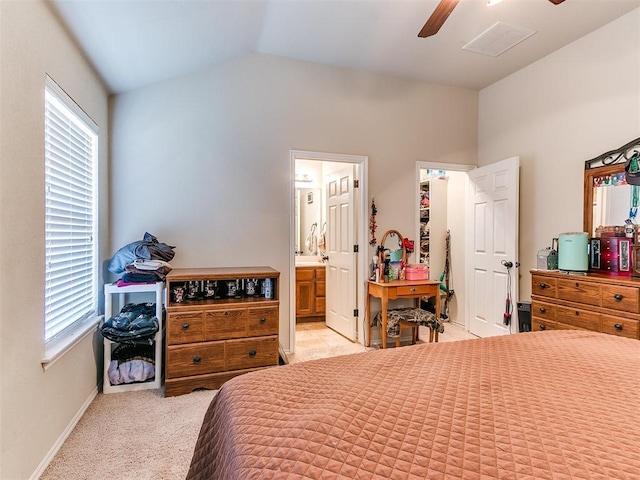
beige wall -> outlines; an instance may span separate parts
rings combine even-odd
[[[535,253],[561,231],[582,229],[582,172],[585,160],[637,137],[640,130],[639,14],[638,10],[486,89],[477,92],[398,79],[263,55],[252,55],[113,99],[113,161],[111,191],[112,232],[101,236],[102,258],[148,231],[177,246],[174,266],[269,264],[283,272],[281,328],[284,346],[288,346],[290,183],[289,149],[369,155],[369,193],[378,204],[378,238],[389,228],[414,232],[415,161],[476,164],[476,145],[481,166],[514,155],[521,155],[521,298],[530,295],[528,270],[535,264]],[[101,130],[101,189],[107,190],[107,95],[99,80],[41,1],[0,2],[0,260],[0,479],[29,478],[96,387],[97,379],[94,345],[89,337],[44,373],[42,369],[43,185],[43,103],[44,73],[50,73],[91,115]],[[101,225],[107,225],[107,197],[101,197]]]
[[[477,92],[393,78],[266,55],[253,54],[196,73],[116,97],[113,105],[112,196],[112,244],[116,247],[138,238],[146,229],[177,248],[173,266],[270,265],[281,271],[281,342],[289,349],[289,285],[290,169],[290,149],[369,156],[369,194],[377,197],[379,236],[390,227],[405,232],[414,232],[414,180],[416,160],[476,164],[476,144]],[[141,182],[153,186],[154,194],[145,201],[135,194]]]
[[[551,240],[561,232],[582,231],[584,161],[621,146],[640,135],[640,9],[636,9],[623,17],[481,91],[479,101],[478,164],[484,165],[519,154],[521,158],[520,194],[520,299],[530,299],[530,269],[535,267],[537,250],[551,245]]]
[[[44,242],[44,99],[45,73],[53,77],[88,113],[98,124],[100,131],[100,188],[107,193],[108,104],[105,89],[42,0],[1,1],[0,4],[0,315],[0,476],[2,480],[27,479],[32,475],[96,388],[97,376],[94,346],[90,335],[45,372],[40,365],[43,354]],[[103,195],[100,210],[102,220],[106,220],[107,203]]]
[[[465,319],[466,291],[465,284],[466,264],[465,240],[466,230],[464,208],[466,201],[467,173],[460,171],[448,171],[447,202],[447,228],[450,232],[450,287],[456,293],[450,298],[449,307],[449,321],[465,326]]]

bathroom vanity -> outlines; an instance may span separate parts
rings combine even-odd
[[[296,323],[319,321],[325,321],[325,265],[320,263],[305,263],[296,265]]]

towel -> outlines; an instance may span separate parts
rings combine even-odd
[[[322,230],[319,236],[317,241],[317,245],[318,249],[322,255],[324,255],[326,250],[326,221],[323,225]]]
[[[314,222],[311,227],[310,231],[306,238],[305,244],[311,255],[317,254],[318,243],[317,234],[316,236],[317,223]]]

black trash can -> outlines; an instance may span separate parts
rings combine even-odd
[[[517,302],[518,314],[518,322],[519,332],[531,332],[531,302]]]

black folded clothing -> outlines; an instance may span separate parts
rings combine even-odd
[[[135,345],[121,344],[113,349],[111,356],[111,360],[116,360],[122,363],[134,359],[144,358],[153,361],[155,354],[154,347],[151,345]]]
[[[123,282],[130,283],[143,283],[163,281],[164,279],[155,273],[151,272],[147,273],[136,273],[128,272],[123,274],[122,278]]]
[[[153,344],[153,338],[159,329],[159,323],[155,313],[155,303],[145,303],[137,304],[129,303],[124,306],[119,314],[105,321],[101,328],[101,332],[104,337],[115,342],[136,345],[149,345]]]

